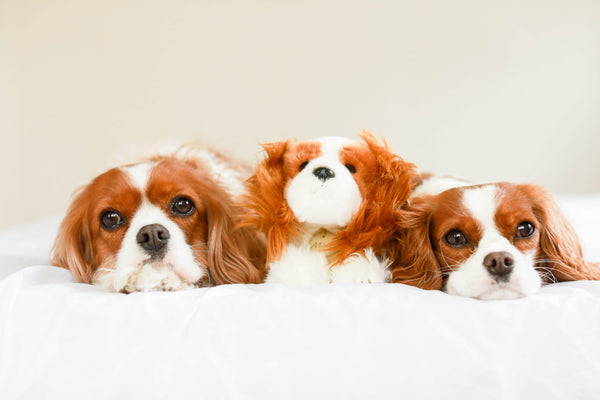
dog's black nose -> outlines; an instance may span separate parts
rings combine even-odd
[[[141,228],[137,234],[136,238],[139,245],[146,250],[150,252],[156,252],[160,250],[166,246],[168,242],[170,235],[168,230],[163,225],[159,224],[150,224],[152,225],[147,225]]]
[[[329,179],[334,177],[335,176],[334,172],[330,169],[325,167],[319,167],[313,170],[313,175],[317,176],[316,177],[324,182]]]
[[[493,252],[488,254],[483,260],[483,264],[492,276],[501,277],[507,275],[512,271],[514,263],[514,259],[512,255],[504,250],[500,252]]]

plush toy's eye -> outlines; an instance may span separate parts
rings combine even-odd
[[[125,219],[121,215],[120,213],[115,210],[108,210],[103,212],[100,216],[100,222],[102,227],[107,230],[113,230],[125,223]]]
[[[519,223],[516,229],[515,233],[515,237],[520,238],[527,238],[532,236],[535,232],[535,226],[531,223],[527,221],[522,221],[524,222]]]
[[[353,166],[355,165],[347,164],[345,166],[349,171],[350,173],[354,174],[356,172],[356,168]]]
[[[171,203],[170,211],[172,215],[183,216],[191,215],[195,210],[195,206],[192,200],[183,196],[181,196],[174,199]]]
[[[301,165],[300,163],[299,170],[301,171],[307,166],[308,162],[309,161],[304,161]]]
[[[453,247],[463,247],[470,243],[467,237],[462,231],[455,229],[447,233],[444,238],[447,244]]]

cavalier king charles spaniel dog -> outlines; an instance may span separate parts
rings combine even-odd
[[[213,284],[242,283],[260,283],[264,278],[266,245],[262,236],[247,228],[238,228],[237,215],[243,213],[236,201],[244,190],[242,181],[251,173],[242,164],[211,150],[189,146],[183,146],[173,152],[148,157],[136,163],[113,168],[98,176],[77,192],[60,227],[53,249],[52,259],[54,265],[69,269],[79,282],[93,283],[112,291],[128,293],[139,291],[169,291]]]
[[[246,217],[246,224],[266,233],[269,270],[266,282],[279,282],[294,286],[301,286],[334,282],[383,282],[387,280],[389,261],[388,244],[392,242],[402,205],[408,199],[414,167],[389,151],[386,144],[380,144],[370,132],[362,132],[363,143],[340,137],[325,137],[310,141],[287,141],[265,144],[266,158],[258,165],[255,175],[249,179],[245,207],[254,211]]]
[[[392,268],[391,282],[408,284],[422,288],[443,290],[450,294],[483,299],[515,299],[535,293],[543,283],[577,280],[600,280],[600,268],[584,260],[576,233],[548,192],[535,185],[504,183],[474,185],[448,178],[433,177],[425,180],[415,191],[406,207],[398,242],[398,256]]]

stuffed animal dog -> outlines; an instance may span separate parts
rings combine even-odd
[[[363,132],[360,136],[364,142],[357,142],[343,137],[325,137],[306,142],[287,141],[265,144],[266,157],[258,166],[256,172],[247,183],[246,206],[255,212],[246,216],[246,223],[266,232],[269,270],[266,282],[279,282],[296,286],[301,286],[333,282],[383,282],[387,280],[389,260],[388,243],[392,241],[401,207],[410,195],[414,166],[390,152],[387,144],[380,144],[370,132]]]

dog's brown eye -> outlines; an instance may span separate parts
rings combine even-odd
[[[303,162],[301,165],[300,163],[299,170],[301,171],[307,166],[308,162],[309,161],[307,161]]]
[[[515,237],[520,238],[527,238],[531,236],[535,233],[535,226],[531,223],[527,221],[526,221],[519,223],[516,229],[515,233]]]
[[[446,234],[444,238],[447,244],[453,247],[462,247],[466,246],[469,242],[468,238],[467,237],[462,231],[458,230],[455,229]]]
[[[356,168],[353,166],[355,165],[347,164],[345,166],[349,171],[350,173],[354,174],[356,172]]]
[[[173,200],[171,204],[170,211],[171,209],[171,214],[180,216],[184,216],[191,215],[195,210],[195,206],[192,200],[186,197],[178,197]]]
[[[100,215],[100,220],[102,227],[108,230],[112,230],[117,228],[125,223],[125,219],[121,215],[120,213],[115,210],[107,210]]]

